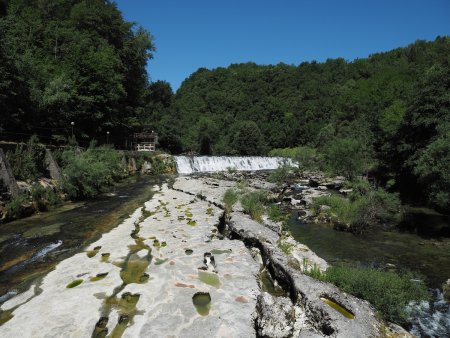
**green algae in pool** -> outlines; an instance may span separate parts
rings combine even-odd
[[[94,277],[90,277],[90,281],[94,282],[97,281],[104,279],[108,274],[109,273],[100,273],[98,274]]]
[[[109,336],[109,338],[118,338],[122,337],[128,325],[130,319],[128,315],[126,314],[121,314],[120,316],[117,324]]]
[[[335,310],[342,314],[345,317],[349,319],[353,319],[355,318],[354,314],[349,311],[339,304],[335,302],[330,299],[323,297],[320,298],[320,299]]]
[[[275,297],[283,297],[287,295],[285,291],[278,285],[275,285],[267,269],[263,269],[260,271],[258,284],[259,284],[261,291],[266,292]]]
[[[7,322],[15,316],[11,313],[15,310],[13,309],[12,309],[4,311],[0,310],[0,326]]]
[[[198,274],[199,280],[206,284],[219,288],[221,285],[220,279],[216,273],[207,271],[199,270],[198,269]]]
[[[101,256],[101,262],[109,262],[110,253],[102,253]]]
[[[195,220],[189,219],[191,220],[188,220],[187,224],[191,226],[196,226],[197,222]]]
[[[67,284],[66,288],[72,288],[76,287],[82,283],[83,283],[83,279],[77,279],[73,281],[68,284]]]
[[[203,292],[197,292],[192,298],[193,303],[197,311],[200,315],[204,316],[208,315],[210,310],[211,304],[211,297],[209,293]]]
[[[123,268],[120,273],[120,277],[125,284],[136,283],[142,283],[141,278],[144,274],[150,262],[150,256],[142,257],[142,258],[135,254],[131,254],[128,260],[124,264]]]
[[[89,259],[90,258],[91,258],[95,256],[98,252],[98,250],[89,250],[91,251],[87,251],[86,253]]]

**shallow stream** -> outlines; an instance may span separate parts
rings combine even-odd
[[[109,192],[99,196],[93,200],[77,203],[69,203],[54,210],[9,223],[0,225],[0,304],[16,294],[23,291],[51,271],[58,262],[80,251],[85,247],[99,238],[101,234],[108,231],[116,226],[126,217],[145,202],[152,197],[152,185],[160,183],[160,179],[148,177],[133,177],[115,186]]]
[[[303,224],[298,221],[296,213],[289,219],[289,228],[294,238],[300,242],[306,244],[311,250],[331,264],[364,267],[373,267],[386,270],[411,271],[428,285],[433,295],[433,301],[412,306],[415,313],[411,321],[411,332],[417,336],[430,337],[441,337],[450,334],[450,303],[443,301],[442,294],[439,290],[443,282],[450,278],[450,217],[424,208],[407,208],[405,217],[398,231],[373,231],[363,235],[358,235],[334,230],[331,225],[321,224]]]

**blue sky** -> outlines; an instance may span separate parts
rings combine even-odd
[[[201,67],[212,68],[250,61],[260,64],[276,64],[282,62],[296,65],[304,61],[323,61],[329,58],[343,57],[348,60],[365,57],[373,53],[407,45],[418,39],[432,40],[438,35],[450,35],[450,0],[296,0],[116,0],[117,5],[123,13],[126,20],[136,22],[148,30],[154,37],[157,50],[147,67],[151,80],[167,80],[175,91],[184,79]]]

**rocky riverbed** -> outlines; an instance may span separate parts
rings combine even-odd
[[[69,337],[133,337],[146,336],[169,337],[324,337],[379,337],[384,327],[376,317],[373,309],[368,303],[341,292],[334,286],[315,280],[301,273],[306,261],[324,270],[327,264],[307,248],[281,236],[273,227],[258,223],[242,213],[238,204],[230,214],[223,214],[222,197],[227,189],[236,185],[235,181],[210,178],[178,177],[171,188],[166,184],[156,187],[154,197],[133,213],[117,227],[104,235],[83,252],[64,260],[37,285],[3,303],[1,307],[0,332],[1,337],[54,337],[63,335]],[[261,271],[269,272],[269,280],[283,288],[284,293],[270,294],[263,291]],[[251,189],[270,188],[265,181],[256,180],[250,184]],[[289,256],[278,247],[282,241],[288,241],[292,247]]]

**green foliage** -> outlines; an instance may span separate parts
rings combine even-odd
[[[427,300],[429,296],[426,285],[421,282],[414,282],[412,274],[406,273],[401,275],[391,272],[384,272],[369,268],[362,268],[362,269],[343,267],[329,267],[324,274],[315,271],[313,277],[336,285],[343,291],[368,301],[373,305],[382,316],[386,320],[402,324],[407,323],[407,317],[406,306],[411,301]]]
[[[272,182],[280,184],[286,182],[289,178],[293,176],[292,173],[294,168],[293,167],[286,164],[283,164],[278,168],[272,171],[268,177],[267,180],[270,182]]]
[[[425,190],[429,196],[428,198],[431,204],[445,210],[450,210],[450,123],[440,126],[438,137],[424,148],[416,162],[414,173],[418,175],[420,181],[426,188]]]
[[[265,205],[268,201],[268,191],[258,190],[260,191],[256,191],[250,192],[242,196],[240,200],[245,213],[249,214],[251,218],[259,222],[261,221],[261,218],[265,211]]]
[[[358,140],[350,138],[345,138],[341,139],[336,139],[326,148],[325,153],[326,162],[329,169],[333,174],[345,176],[347,179],[351,180],[360,175],[368,168],[368,161],[365,146]]]
[[[38,183],[34,183],[31,189],[31,194],[32,200],[35,205],[36,209],[40,211],[44,211],[48,210],[48,207],[57,205],[60,201],[59,197],[52,188],[48,187],[44,187]]]
[[[285,218],[281,209],[280,210],[280,206],[276,204],[272,204],[274,205],[270,205],[267,209],[268,218],[275,222],[283,221]]]
[[[232,128],[231,137],[231,145],[233,150],[236,154],[243,155],[261,155],[265,153],[266,149],[265,141],[261,132],[258,126],[255,122],[251,121],[243,121],[238,123]]]
[[[223,197],[223,200],[225,208],[228,213],[230,213],[232,210],[233,205],[238,201],[239,197],[238,192],[234,189],[228,189],[225,193]]]
[[[11,220],[16,219],[27,216],[28,212],[25,206],[24,205],[28,202],[26,196],[22,195],[19,196],[14,198],[13,198],[5,205],[5,209],[9,219]]]
[[[16,179],[28,181],[32,181],[45,175],[46,171],[44,157],[45,159],[45,147],[39,143],[38,139],[34,134],[26,145],[22,144],[17,145],[14,152],[7,152],[6,156],[12,168],[13,174],[15,175]]]
[[[269,156],[276,156],[289,158],[295,161],[298,166],[299,170],[303,171],[304,170],[312,170],[317,169],[318,165],[319,155],[316,148],[313,148],[309,146],[299,146],[301,147],[289,148],[279,148],[273,149],[269,152]]]
[[[64,178],[62,186],[63,190],[67,192],[70,198],[76,199],[93,197],[102,191],[105,187],[113,184],[113,182],[125,176],[124,168],[121,167],[121,161],[119,153],[110,147],[103,146],[101,147],[89,147],[85,152],[78,153],[73,149],[65,150],[62,155],[64,166],[63,170]]]
[[[389,193],[381,189],[368,189],[364,183],[355,183],[355,190],[350,197],[350,199],[335,195],[318,197],[313,200],[313,209],[316,214],[323,212],[339,227],[357,233],[365,232],[369,228],[389,224],[394,224],[400,220],[401,216],[401,203],[397,194]],[[320,206],[329,206],[324,211]],[[359,192],[356,187],[360,187]]]
[[[11,0],[6,3],[6,14],[0,18],[1,45],[0,50],[0,87],[8,88],[6,101],[0,100],[0,109],[11,114],[0,123],[7,131],[16,133],[33,131],[38,126],[40,134],[50,138],[53,127],[66,136],[70,135],[70,122],[75,120],[75,133],[82,138],[97,136],[107,128],[115,131],[111,134],[119,136],[124,123],[137,116],[145,104],[148,81],[146,63],[154,49],[151,36],[144,29],[124,20],[115,3],[110,1],[95,0],[87,1],[36,1]],[[7,109],[3,110],[3,102]]]

